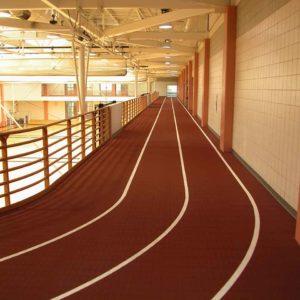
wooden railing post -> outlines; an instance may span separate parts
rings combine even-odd
[[[108,133],[108,139],[112,138],[111,137],[111,110],[109,106],[107,109],[107,117]]]
[[[85,115],[82,115],[80,116],[81,120],[81,144],[82,160],[85,156]]]
[[[48,141],[48,129],[49,128],[45,127],[42,129],[43,141],[43,154],[44,172],[44,180],[45,188],[46,190],[49,186],[49,158]]]
[[[96,115],[95,110],[92,114],[92,150],[95,150],[96,148]]]
[[[7,149],[7,140],[8,136],[1,136],[2,151],[2,156],[3,162],[2,160],[3,170],[4,189],[5,199],[5,206],[9,206],[10,204],[10,195],[9,180],[8,163],[7,156],[8,158]]]
[[[69,171],[72,167],[72,134],[71,121],[69,118],[67,121],[67,140],[68,162],[68,169]]]

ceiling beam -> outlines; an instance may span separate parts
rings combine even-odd
[[[110,9],[105,9],[105,10],[107,13],[115,23],[116,25],[120,25],[119,21],[117,19],[113,14]]]
[[[160,50],[160,48],[165,49],[163,48],[162,47],[162,43],[158,41],[145,40],[143,41],[127,41],[123,43],[137,45],[141,46],[152,47],[156,47],[156,52]],[[173,43],[172,42],[170,50],[171,49],[174,51],[183,52],[187,52],[191,53],[195,52],[195,47],[189,47],[178,45]],[[168,48],[167,50],[169,50]]]
[[[160,31],[155,31],[153,32],[133,32],[129,34],[122,36],[119,40],[124,37],[125,39],[132,40],[144,40],[155,39],[159,39],[166,40],[164,39],[179,40],[201,40],[207,38],[208,38],[208,33],[204,32],[180,32],[168,31],[164,32]]]
[[[194,16],[207,14],[216,11],[213,9],[184,9],[180,10],[177,10],[151,17],[141,20],[126,24],[121,24],[123,25],[116,28],[112,28],[108,29],[103,34],[108,37],[113,37],[122,35],[142,30],[153,26],[157,26],[164,23],[171,22],[187,18]]]
[[[194,9],[206,7],[221,8],[230,5],[230,0],[162,0],[125,0],[104,0],[100,2],[103,8],[166,8],[177,9],[194,8]],[[25,0],[27,1],[20,0],[16,1],[8,0],[0,0],[0,10],[40,10],[47,9],[47,5],[39,0]],[[81,0],[77,1],[71,0],[52,0],[54,5],[61,9],[75,9],[79,6],[83,9],[99,9],[99,0]]]
[[[55,25],[39,22],[33,22],[19,19],[9,18],[0,18],[0,26],[16,28],[21,29],[28,31],[57,31],[55,32],[64,31],[70,31],[70,28],[65,26]]]
[[[187,54],[183,55],[182,53],[172,53],[167,55],[166,53],[154,53],[150,54],[146,54],[136,55],[135,58],[137,58],[139,60],[144,60],[159,59],[164,58],[166,56],[170,56],[172,60],[172,58],[182,58],[188,59],[191,55],[192,54]]]
[[[125,52],[139,53],[143,54],[146,53],[163,53],[167,54],[174,53],[179,53],[173,49],[168,49],[153,47],[142,47],[140,48],[134,48],[124,49]],[[179,54],[183,55],[188,54],[186,55],[191,55],[191,52],[182,52]]]

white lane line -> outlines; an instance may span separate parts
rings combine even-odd
[[[177,140],[179,151],[180,160],[183,179],[185,195],[184,203],[182,208],[180,212],[176,218],[166,230],[148,245],[124,261],[109,270],[90,280],[81,285],[74,288],[60,295],[51,299],[56,300],[63,299],[72,295],[98,282],[121,269],[142,255],[149,250],[159,242],[172,231],[182,218],[187,208],[189,200],[189,193],[187,179],[186,174],[182,152],[181,144],[177,125],[175,113],[173,105],[173,100],[171,100],[176,133]]]
[[[0,258],[0,262],[3,262],[24,254],[38,249],[55,242],[66,237],[75,233],[87,227],[96,222],[111,212],[117,207],[118,207],[127,195],[127,194],[137,170],[144,153],[157,122],[165,102],[166,98],[165,97],[160,109],[155,120],[142,149],[132,172],[121,196],[116,203],[107,210],[96,217],[85,223],[67,232],[56,237],[34,246],[26,249],[4,257]]]
[[[253,197],[237,175],[223,157],[222,155],[213,143],[199,125],[190,113],[179,100],[178,101],[187,112],[193,121],[200,130],[205,137],[216,152],[233,176],[239,184],[246,194],[252,206],[254,215],[254,228],[251,242],[247,251],[243,259],[238,267],[227,281],[220,290],[216,293],[212,299],[215,300],[221,299],[230,289],[235,283],[238,279],[246,267],[252,257],[256,247],[258,241],[260,228],[260,217],[259,212],[257,206]]]

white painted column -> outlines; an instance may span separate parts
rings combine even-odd
[[[135,70],[135,98],[139,97],[138,96],[138,70]]]
[[[148,77],[147,80],[147,93],[151,93],[151,84],[150,77]]]
[[[80,96],[79,98],[80,102],[80,106],[81,114],[85,113],[86,111],[86,104],[85,100],[86,96],[86,76],[85,57],[85,47],[84,45],[80,45],[79,50],[79,73],[78,71],[79,79],[79,84]]]

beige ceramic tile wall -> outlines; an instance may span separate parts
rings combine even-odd
[[[234,150],[280,195],[295,209],[297,208],[300,174],[300,0],[292,0],[242,35],[237,40],[237,52],[234,125],[233,146]]]
[[[198,100],[197,107],[197,114],[200,119],[202,119],[202,111],[203,93],[204,75],[204,62],[203,64],[204,56],[204,52],[202,48],[199,53],[199,57],[198,80],[198,95],[197,102]]]
[[[208,112],[208,126],[219,135],[220,135],[221,108],[222,87],[223,73],[223,50],[220,50],[218,53],[211,57],[209,62],[210,66],[209,65],[210,70],[209,79],[209,91]]]

